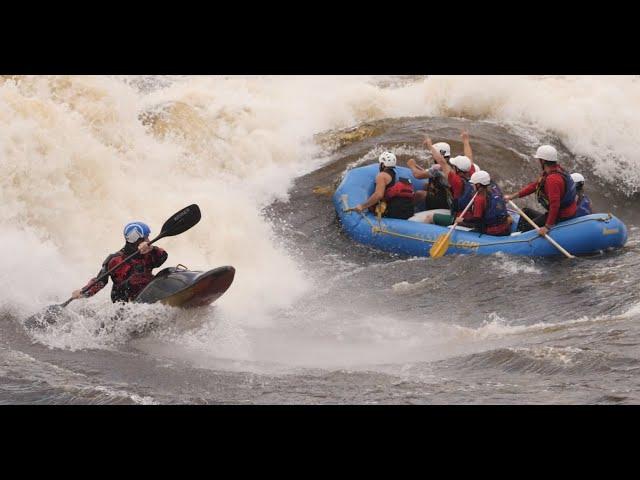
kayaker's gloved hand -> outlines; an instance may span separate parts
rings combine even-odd
[[[152,247],[150,246],[149,242],[142,242],[138,245],[138,249],[141,254],[146,254],[152,251]]]

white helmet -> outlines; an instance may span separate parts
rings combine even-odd
[[[385,164],[384,165],[384,166],[390,168],[395,167],[397,162],[395,154],[387,151],[382,153],[379,157],[379,163]]]
[[[571,176],[572,180],[573,178],[574,183],[584,182],[585,180],[583,176],[579,173],[572,173]]]
[[[480,183],[478,184],[485,185],[485,186],[490,184],[491,180],[489,173],[485,171],[479,170],[481,171],[477,171],[471,176],[470,181],[470,183],[475,184]]]
[[[471,169],[472,163],[470,159],[468,157],[464,156],[457,156],[450,160],[451,165],[453,165],[463,172],[467,172]]]
[[[534,158],[541,159],[550,162],[557,163],[557,150],[553,146],[547,145],[541,145],[537,150]]]
[[[438,142],[440,143],[433,144],[433,147],[437,149],[441,154],[444,157],[450,157],[451,149],[449,144],[444,142]]]

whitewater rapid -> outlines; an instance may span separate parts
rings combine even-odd
[[[98,271],[104,258],[122,245],[122,225],[135,219],[147,221],[155,234],[168,216],[187,204],[198,203],[204,215],[200,224],[183,235],[161,241],[169,253],[168,265],[180,263],[201,271],[221,265],[234,265],[238,273],[232,288],[216,304],[216,324],[205,324],[197,334],[181,337],[191,350],[242,360],[265,358],[284,363],[288,353],[291,363],[310,364],[303,351],[315,348],[301,339],[293,348],[284,348],[293,337],[278,333],[256,345],[249,339],[256,329],[283,323],[284,313],[319,288],[317,275],[275,234],[273,223],[262,211],[274,201],[286,202],[294,180],[332,161],[334,150],[316,139],[318,134],[374,121],[410,117],[456,117],[508,126],[533,150],[549,138],[560,141],[584,172],[630,197],[640,191],[640,86],[636,77],[497,77],[482,76],[397,78],[330,76],[176,77],[28,76],[0,79],[0,248],[8,254],[0,277],[1,311],[20,317],[67,298]],[[429,359],[419,352],[434,346],[424,338],[457,338],[458,330],[443,332],[437,327],[404,326],[385,316],[372,319],[372,338],[386,328],[409,340],[390,344],[385,360]],[[80,324],[44,341],[57,348],[98,348],[105,345]],[[336,358],[346,361],[375,361],[375,348],[355,352],[349,343]],[[106,291],[86,303],[97,310],[111,308]],[[333,365],[330,341],[316,356],[320,365]],[[538,266],[525,263],[498,267],[538,275]],[[393,144],[394,152],[422,155],[415,147]],[[385,145],[379,145],[355,161],[361,163],[371,160]],[[527,152],[520,151],[516,161],[527,164]],[[443,350],[452,349],[452,343],[443,341]]]

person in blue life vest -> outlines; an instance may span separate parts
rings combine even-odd
[[[577,208],[576,217],[579,217],[592,214],[593,212],[591,201],[584,191],[584,186],[585,180],[583,176],[579,173],[572,173],[571,176],[576,186],[577,197],[576,195]]]
[[[507,210],[505,201],[502,192],[495,182],[492,181],[489,173],[481,170],[474,173],[470,178],[470,182],[478,193],[470,209],[471,214],[465,218],[461,225],[472,228],[473,230],[484,234],[496,236],[505,236],[510,235],[512,220]]]

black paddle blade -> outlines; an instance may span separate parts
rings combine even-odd
[[[193,204],[184,208],[175,214],[164,223],[162,227],[161,232],[158,238],[168,236],[174,236],[182,233],[197,224],[201,218],[201,213],[197,204]]]

